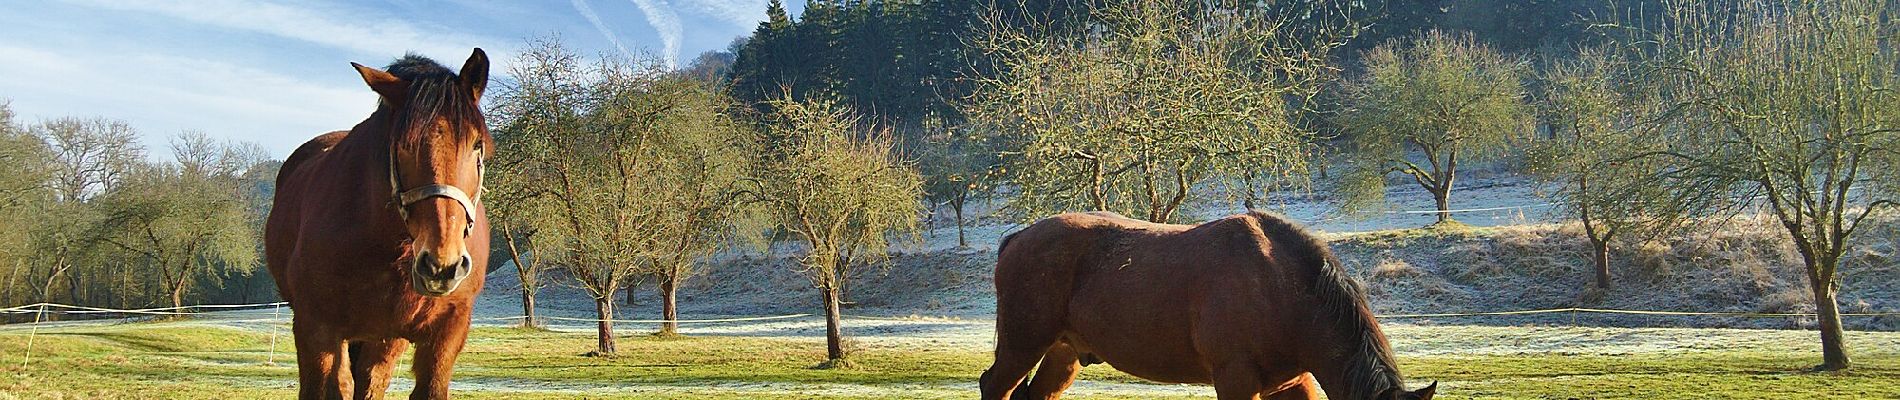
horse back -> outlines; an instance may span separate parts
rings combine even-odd
[[[1183,225],[1156,223],[1132,219],[1108,212],[1062,214],[1041,220],[1022,230],[1005,237],[998,249],[997,279],[1002,280],[1004,276],[1032,271],[1036,275],[1064,275],[1087,274],[1103,268],[1122,270],[1134,261],[1168,267],[1178,264],[1191,269],[1211,262],[1248,264],[1263,269],[1276,247],[1250,214],[1238,215],[1198,225]]]
[[[1160,224],[1130,219],[1110,212],[1062,214],[1043,219],[1009,236],[1000,247],[994,277],[1000,319],[1041,321],[1037,324],[1064,324],[1050,319],[1065,319],[1073,292],[1080,284],[1098,281],[1104,276],[1124,272],[1117,268],[1128,264],[1132,256],[1153,241],[1167,238],[1189,230],[1189,226]]]
[[[281,188],[286,185],[288,178],[298,171],[299,167],[324,154],[349,135],[350,131],[333,131],[316,137],[301,145],[288,156],[281,167],[276,180],[277,186]]]

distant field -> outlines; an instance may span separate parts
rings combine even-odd
[[[619,358],[583,358],[594,340],[589,333],[479,328],[458,366],[454,388],[459,398],[738,399],[973,399],[976,376],[988,365],[987,322],[921,320],[866,326],[850,368],[831,370],[811,369],[823,358],[821,339],[802,334],[799,327],[781,324],[758,330],[713,330],[723,335],[664,339],[635,334],[621,338]],[[1394,325],[1389,329],[1403,369],[1414,386],[1438,379],[1446,399],[1553,399],[1900,398],[1900,333],[1852,333],[1858,364],[1851,372],[1822,374],[1802,372],[1817,360],[1812,332],[1759,330],[1424,326]],[[269,352],[272,328],[183,321],[58,327],[41,330],[34,340],[31,360],[21,367],[29,333],[16,325],[0,331],[0,399],[81,398],[284,398],[293,396],[294,365],[287,336],[279,336],[278,353]],[[1069,399],[1144,399],[1211,398],[1211,390],[1198,386],[1146,384],[1102,366],[1088,368]],[[405,394],[410,383],[404,379],[393,394]]]

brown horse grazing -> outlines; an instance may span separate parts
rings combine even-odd
[[[294,310],[293,328],[298,356],[300,399],[383,398],[396,360],[410,343],[415,343],[413,399],[447,399],[451,367],[466,341],[473,302],[481,289],[489,250],[489,228],[479,201],[485,150],[491,140],[478,103],[487,81],[488,59],[478,48],[457,74],[426,58],[409,54],[382,70],[353,64],[371,89],[381,96],[377,111],[349,131],[324,134],[298,148],[281,166],[272,212],[266,226],[267,263],[281,295]]]
[[[1437,384],[1407,393],[1389,347],[1357,284],[1348,277],[1324,242],[1276,215],[1253,212],[1194,226],[1159,224],[1128,219],[1111,213],[1065,214],[1045,219],[1003,239],[995,273],[998,312],[995,362],[981,377],[982,399],[1057,399],[1086,363],[1103,362],[1139,378],[1172,383],[1212,383],[1220,399],[1311,399],[1323,388],[1328,398],[1338,400],[1428,400]],[[1031,381],[1022,383],[1039,361],[1041,365]]]

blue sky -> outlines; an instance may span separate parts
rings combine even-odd
[[[280,158],[315,134],[352,127],[374,109],[375,98],[347,63],[381,66],[408,50],[430,56],[455,69],[475,47],[482,47],[497,63],[492,70],[505,71],[515,52],[530,37],[556,35],[582,54],[627,52],[686,63],[703,51],[724,48],[735,38],[750,33],[763,18],[767,0],[551,0],[529,1],[473,0],[319,0],[315,1],[247,0],[38,0],[9,2],[0,18],[0,100],[9,100],[24,124],[65,116],[99,116],[124,120],[139,128],[145,145],[155,154],[168,154],[167,139],[185,130],[198,130],[217,138],[257,142]],[[801,11],[803,1],[785,1],[793,13]]]

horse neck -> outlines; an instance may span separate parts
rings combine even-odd
[[[1332,344],[1334,352],[1343,353],[1344,357],[1324,357],[1317,367],[1310,369],[1329,399],[1356,400],[1369,399],[1391,388],[1403,388],[1403,381],[1391,356],[1391,351],[1380,329],[1369,313],[1360,308],[1352,317],[1342,318],[1335,328],[1336,334],[1326,336],[1340,339]]]
[[[390,205],[393,201],[394,191],[389,178],[390,170],[392,124],[393,118],[391,111],[380,107],[377,111],[353,128],[350,134],[336,145],[330,152],[336,161],[340,173],[335,175],[344,181],[339,183],[350,195],[346,197],[357,204],[351,209],[360,210],[360,221],[386,221],[386,223],[368,224],[383,227],[375,230],[379,233],[400,237],[406,234],[402,230],[400,217]]]

